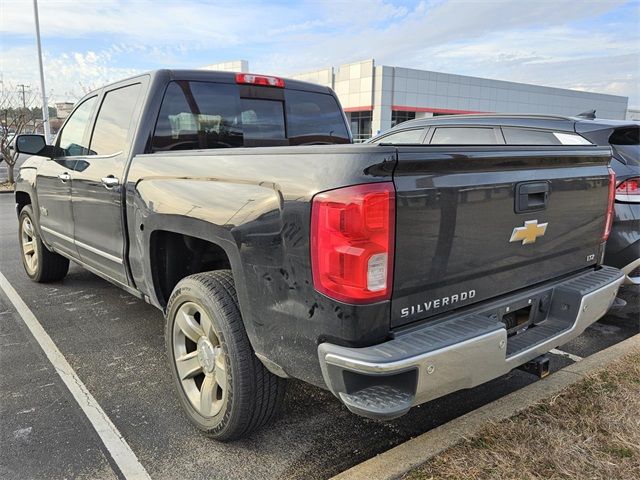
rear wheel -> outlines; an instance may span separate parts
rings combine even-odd
[[[32,280],[42,283],[60,280],[66,276],[69,266],[69,261],[68,259],[48,250],[42,241],[35,227],[35,221],[31,205],[25,205],[20,213],[19,220],[19,235],[22,257],[22,263],[27,274]]]
[[[211,437],[220,440],[237,439],[266,424],[276,416],[284,398],[285,380],[270,373],[255,355],[245,331],[240,312],[232,276],[230,271],[221,270],[193,275],[182,280],[176,285],[168,304],[165,337],[168,357],[174,381],[181,404],[191,422]]]

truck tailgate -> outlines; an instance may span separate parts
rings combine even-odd
[[[594,265],[599,253],[606,215],[609,179],[607,166],[610,160],[610,149],[597,147],[519,147],[494,145],[490,147],[398,147],[398,161],[394,174],[397,214],[391,324],[396,327],[476,302],[495,297]]]

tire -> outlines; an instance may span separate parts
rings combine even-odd
[[[36,227],[35,217],[31,205],[27,205],[22,208],[19,217],[19,237],[22,261],[25,271],[31,280],[40,283],[44,283],[58,281],[65,277],[69,268],[69,259],[50,251],[43,243]]]
[[[240,312],[232,275],[229,269],[191,275],[183,279],[176,285],[167,306],[165,337],[166,348],[171,372],[181,405],[191,422],[210,437],[220,441],[226,441],[238,439],[267,424],[275,418],[281,409],[285,393],[286,381],[268,371],[255,355],[246,333]]]

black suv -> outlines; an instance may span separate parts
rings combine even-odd
[[[621,269],[627,276],[627,282],[640,284],[640,146],[639,138],[640,126],[638,122],[602,119],[596,119],[594,115],[570,117],[542,115],[476,114],[468,115],[442,116],[406,121],[371,139],[368,143],[385,144],[437,144],[480,145],[484,144],[533,145],[581,145],[590,144],[611,146],[613,154],[612,167],[616,174],[615,213],[612,231],[607,243],[604,263]]]

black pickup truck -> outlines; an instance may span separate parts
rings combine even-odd
[[[34,155],[20,169],[15,191],[24,269],[33,280],[43,282],[63,279],[71,260],[161,309],[166,315],[166,349],[180,401],[189,419],[212,437],[223,440],[241,437],[273,418],[283,400],[286,377],[293,377],[331,390],[353,413],[387,420],[406,413],[412,406],[493,379],[576,337],[608,310],[624,277],[618,269],[599,266],[613,215],[614,176],[608,169],[610,149],[589,145],[526,146],[488,145],[354,145],[337,98],[329,88],[274,77],[218,72],[161,70],[119,82],[87,95],[75,108],[51,146],[40,136],[24,135],[17,138],[17,150]]]

